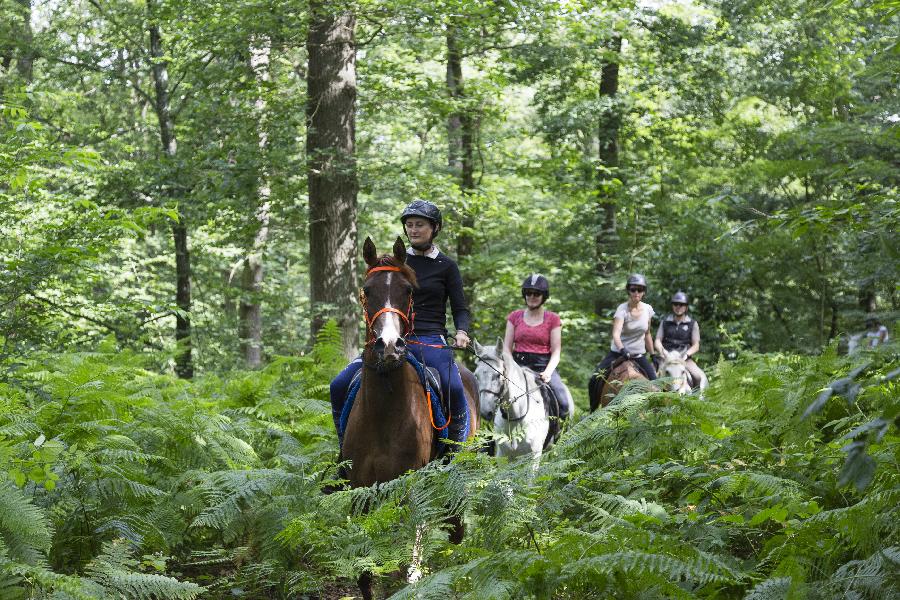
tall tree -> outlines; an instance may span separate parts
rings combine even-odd
[[[26,82],[30,82],[33,77],[34,50],[33,45],[33,33],[31,25],[32,9],[31,0],[16,0],[20,7],[20,16],[22,25],[20,31],[22,37],[20,41],[20,48],[16,63],[17,70],[21,78]]]
[[[622,36],[617,34],[613,38],[606,53],[606,58],[602,68],[599,88],[600,104],[600,113],[598,117],[598,147],[597,192],[600,223],[596,239],[597,273],[603,281],[612,275],[614,267],[613,260],[617,247],[616,217],[617,199],[622,177],[619,167],[619,131],[621,124],[621,111],[618,104],[619,70]],[[605,308],[605,302],[598,296],[594,311],[601,316]]]
[[[474,118],[467,105],[463,79],[462,52],[459,28],[460,19],[453,17],[447,27],[446,38],[447,53],[446,64],[446,85],[452,108],[447,120],[448,142],[448,165],[466,199],[475,192],[474,169]],[[473,286],[471,269],[465,269],[465,264],[472,255],[474,248],[474,237],[471,232],[474,226],[474,217],[466,202],[460,224],[462,228],[457,237],[457,257],[461,265],[467,294],[471,303]]]
[[[178,217],[172,226],[176,263],[176,303],[177,307],[175,336],[177,345],[176,358],[176,373],[183,378],[191,378],[193,374],[191,328],[191,267],[188,240],[188,227],[184,211],[179,208]],[[154,0],[147,0],[151,69],[154,82],[154,108],[158,119],[160,138],[163,152],[171,169],[176,169],[177,142],[173,118],[170,105],[168,73],[160,26]],[[180,187],[174,182],[170,182],[164,190],[173,198],[177,197]]]
[[[353,357],[358,350],[358,316],[356,308],[357,275],[357,198],[358,186],[355,156],[355,114],[357,94],[356,79],[355,14],[334,8],[325,2],[317,0],[310,3],[310,23],[307,41],[308,60],[307,127],[307,163],[309,198],[309,264],[311,295],[311,332],[314,337],[329,317],[336,319],[342,332],[343,347],[346,354]]]
[[[259,163],[255,218],[257,226],[252,245],[244,261],[242,280],[242,297],[239,311],[241,347],[243,355],[248,367],[257,369],[262,363],[263,346],[262,327],[262,313],[260,297],[263,279],[263,257],[269,234],[270,206],[271,189],[267,164],[267,155],[268,143],[266,89],[270,79],[270,64],[271,42],[266,36],[259,36],[250,46],[250,66],[256,82],[257,94],[254,109],[257,119],[257,134],[260,159]]]

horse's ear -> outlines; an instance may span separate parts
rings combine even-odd
[[[401,264],[405,264],[406,258],[406,249],[401,237],[398,236],[393,246],[393,254],[395,259]]]
[[[685,351],[680,352],[680,356],[682,360],[688,360],[689,356],[688,355],[687,350],[683,350]]]
[[[481,357],[484,355],[484,348],[474,339],[472,339],[472,345],[475,352],[476,356]]]
[[[377,251],[374,243],[371,238],[367,236],[363,248],[363,254],[365,262],[371,267],[376,266],[377,262]]]

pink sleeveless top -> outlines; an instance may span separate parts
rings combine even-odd
[[[513,351],[545,354],[551,354],[550,337],[551,331],[557,327],[561,327],[560,317],[555,313],[545,310],[542,323],[536,326],[527,325],[524,321],[524,309],[511,312],[507,320],[513,325],[514,333]]]

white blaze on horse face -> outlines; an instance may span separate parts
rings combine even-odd
[[[400,319],[396,312],[385,312],[379,318],[381,325],[380,331],[376,332],[383,342],[386,348],[393,348],[402,336],[401,330],[402,330]],[[391,281],[393,273],[388,272],[385,287],[390,290]],[[385,308],[394,308],[388,296],[385,306]]]

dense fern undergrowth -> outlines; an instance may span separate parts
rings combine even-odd
[[[274,360],[264,371],[205,376],[189,383],[155,373],[146,357],[101,347],[94,352],[35,355],[6,364],[0,403],[0,598],[324,598],[345,596],[361,569],[375,572],[381,594],[409,598],[900,598],[900,474],[898,466],[897,344],[849,358],[830,349],[819,356],[759,355],[716,365],[706,398],[681,397],[635,388],[626,391],[607,409],[575,420],[535,472],[528,462],[502,462],[478,452],[462,452],[450,465],[436,464],[378,488],[321,493],[335,475],[336,442],[327,401],[327,383],[341,364],[337,331],[327,327],[311,355]],[[396,574],[408,565],[417,528],[424,527],[424,580],[408,587]],[[464,514],[468,532],[462,545],[452,546],[441,523],[451,514]]]

